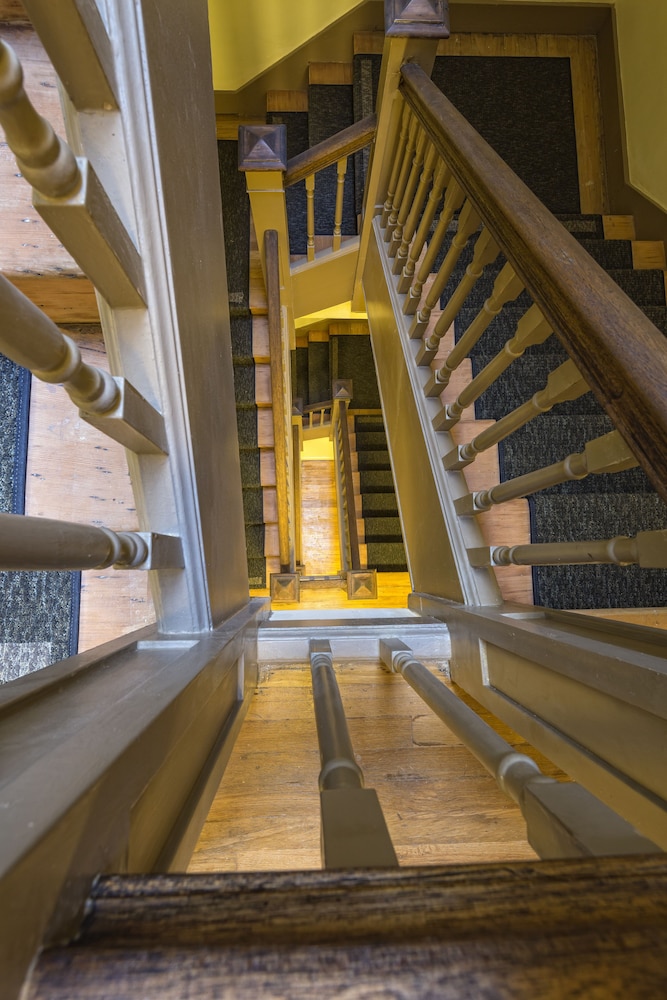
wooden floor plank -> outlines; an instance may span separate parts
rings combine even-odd
[[[525,838],[524,822],[516,806],[506,798],[472,755],[431,715],[421,700],[400,676],[387,674],[377,662],[337,662],[336,670],[356,757],[363,770],[367,786],[377,789],[401,864],[415,862],[424,864],[535,857]],[[309,666],[301,665],[286,667],[262,666],[259,685],[191,862],[190,871],[239,870],[249,863],[270,869],[316,866],[319,858],[319,802],[316,783],[320,765],[314,718]],[[484,711],[484,715],[522,752],[530,752],[524,741]],[[550,773],[560,773],[541,757]]]

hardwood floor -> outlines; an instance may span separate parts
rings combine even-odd
[[[335,481],[334,460],[303,460],[301,464],[302,486],[302,556],[307,575],[328,575],[340,572],[340,552],[338,536],[337,507]]]
[[[366,786],[377,789],[400,864],[433,864],[530,859],[536,856],[525,840],[524,821],[517,807],[499,791],[495,783],[456,737],[436,718],[400,676],[387,674],[376,662],[337,662],[336,670],[357,760],[364,772]],[[320,767],[308,665],[280,666],[261,665],[259,685],[188,868],[191,872],[320,868],[318,772]],[[561,774],[502,724],[496,723],[497,730],[521,751],[533,755],[547,774]],[[459,689],[455,689],[470,704],[476,704]],[[475,705],[488,722],[493,717]]]

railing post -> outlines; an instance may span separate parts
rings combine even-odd
[[[269,230],[277,231],[280,263],[280,298],[282,306],[286,308],[291,350],[294,349],[294,316],[290,270],[290,258],[288,226],[284,182],[284,173],[287,167],[286,144],[286,129],[285,125],[269,126],[240,126],[239,131],[239,169],[246,174],[246,183],[265,283],[267,276],[264,241],[264,233]]]
[[[292,397],[290,375],[290,356],[288,338],[282,328],[280,276],[279,236],[276,230],[267,230],[264,234],[263,244],[266,272],[269,340],[276,477],[276,486],[278,511],[279,555],[282,574],[294,574],[296,569],[295,554],[293,464],[291,426]]]
[[[392,165],[390,152],[395,145],[401,122],[402,104],[398,92],[401,65],[408,61],[417,62],[430,76],[435,58],[439,39],[449,37],[448,0],[425,0],[418,6],[409,0],[385,0],[385,38],[377,101],[377,130],[371,153],[365,191],[363,217],[352,303],[352,310],[362,311],[364,307],[362,280],[371,233],[372,218],[381,208],[386,192]]]

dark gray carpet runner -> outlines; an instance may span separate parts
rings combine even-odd
[[[80,589],[80,573],[76,572],[0,572],[0,682],[6,682],[77,653]],[[29,372],[0,354],[0,512],[24,514],[29,412],[31,377]]]
[[[569,58],[437,56],[432,76],[434,83],[546,205],[555,213],[577,213],[580,208],[577,163]],[[359,118],[375,108],[381,56],[361,54],[354,57],[355,118]],[[358,157],[356,163],[356,197],[359,211],[365,182],[364,157]]]
[[[356,415],[355,420],[356,444],[362,501],[362,514],[364,519],[369,568],[374,568],[381,572],[407,572],[407,565],[400,524],[398,508],[382,415]]]
[[[266,583],[264,548],[263,494],[260,479],[260,455],[257,432],[257,407],[255,401],[255,367],[252,348],[252,318],[249,307],[249,249],[250,213],[244,174],[238,171],[238,142],[220,140],[218,145],[223,211],[226,264],[230,311],[235,395],[243,496],[243,502],[249,582],[252,588],[264,587]]]

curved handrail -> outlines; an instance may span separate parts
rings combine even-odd
[[[419,66],[410,62],[401,67],[401,90],[405,98],[542,311],[602,405],[635,454],[661,497],[667,499],[667,339],[578,243],[438,89]]]
[[[289,160],[283,183],[286,188],[362,149],[372,141],[375,135],[377,120],[375,114],[372,114]]]

